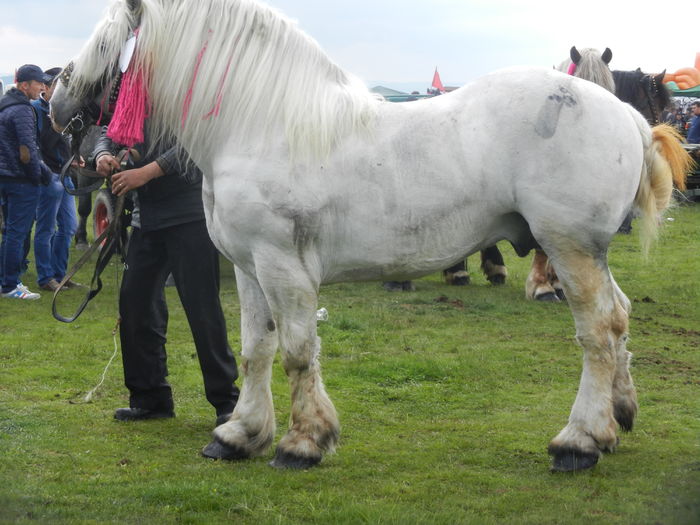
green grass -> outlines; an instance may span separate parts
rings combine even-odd
[[[550,474],[546,444],[564,425],[576,393],[582,353],[575,343],[572,318],[566,305],[540,304],[524,301],[523,285],[531,259],[517,259],[508,245],[502,245],[510,273],[507,285],[493,288],[480,276],[473,256],[472,286],[446,287],[438,274],[416,281],[416,292],[385,293],[377,283],[341,284],[323,288],[319,305],[329,309],[329,321],[319,324],[325,382],[341,418],[342,434],[338,452],[310,471],[276,471],[267,465],[272,455],[237,463],[206,461],[198,455],[213,429],[214,412],[205,399],[192,341],[174,290],[168,290],[171,309],[168,355],[178,417],[171,420],[121,424],[112,419],[113,409],[128,404],[118,357],[90,404],[81,399],[98,381],[114,349],[112,333],[116,316],[117,264],[105,274],[105,288],[77,322],[66,326],[51,318],[49,295],[29,304],[0,300],[0,523],[363,523],[700,524],[700,206],[675,209],[648,261],[640,255],[636,236],[616,236],[609,261],[618,282],[633,302],[630,350],[634,353],[633,374],[639,393],[640,411],[633,433],[622,435],[618,452],[604,456],[594,470],[570,475]],[[223,296],[232,347],[239,351],[239,309],[231,267],[224,264]],[[279,438],[289,415],[289,396],[285,374],[277,362],[273,378]],[[79,295],[67,291],[63,298],[75,301]],[[61,302],[62,313],[69,313],[71,304]],[[434,300],[445,294],[447,303]],[[31,272],[24,281],[33,285]]]

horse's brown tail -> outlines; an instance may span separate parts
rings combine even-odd
[[[652,139],[645,152],[645,167],[635,199],[635,205],[642,211],[642,229],[641,236],[643,251],[647,253],[652,242],[656,239],[658,232],[659,216],[671,203],[671,198],[674,186],[680,190],[685,190],[687,175],[693,163],[691,158],[681,145],[682,137],[675,129],[668,125],[662,124],[652,128]]]

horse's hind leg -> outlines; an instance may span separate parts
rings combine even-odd
[[[621,338],[617,348],[617,363],[615,377],[613,383],[613,409],[615,419],[623,431],[631,431],[638,407],[636,390],[629,369],[629,365],[632,354],[626,348],[627,337],[626,335]],[[611,276],[617,298],[619,302],[624,309],[628,316],[631,312],[631,303]]]
[[[568,250],[566,254],[555,256],[551,253],[566,293],[576,324],[577,340],[584,351],[583,370],[577,396],[571,411],[568,424],[549,444],[549,453],[554,456],[553,471],[569,471],[590,468],[596,464],[602,451],[612,451],[617,444],[615,408],[627,395],[625,391],[632,385],[627,368],[625,344],[628,332],[628,312],[621,293],[615,284],[603,258],[595,258],[580,251]]]
[[[495,285],[504,284],[506,281],[507,271],[503,257],[496,244],[485,249],[480,252],[481,258],[481,268],[488,281]]]
[[[275,418],[270,384],[272,364],[278,344],[278,335],[276,326],[264,295],[256,280],[236,268],[236,279],[241,309],[242,369],[244,378],[239,399],[230,420],[216,428],[213,434],[214,440],[202,450],[202,455],[216,459],[242,459],[262,454],[271,445],[275,432]]]
[[[555,288],[550,281],[548,266],[548,257],[544,251],[540,249],[536,249],[533,259],[530,272],[526,281],[526,298],[542,301],[559,302],[560,298]]]

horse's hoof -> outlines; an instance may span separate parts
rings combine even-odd
[[[554,457],[551,472],[571,472],[583,470],[591,468],[597,464],[599,457],[599,453],[592,453],[582,452],[578,450],[569,448],[564,448],[549,451]]]
[[[311,468],[319,464],[321,460],[321,456],[320,454],[312,456],[301,456],[287,452],[282,452],[278,446],[274,459],[268,464],[271,466],[280,469],[286,469],[286,468],[302,470]]]
[[[215,439],[201,450],[201,456],[212,459],[235,460],[247,459],[249,455],[239,448],[227,445],[216,439]]]
[[[454,286],[465,286],[470,284],[470,277],[468,276],[460,276],[462,277],[457,277],[453,278],[450,284]]]
[[[636,414],[636,406],[617,405],[613,404],[614,417],[623,432],[631,432],[633,429],[634,421]]]
[[[559,288],[555,290],[555,291],[557,298],[561,301],[566,301],[566,297],[563,289]]]
[[[548,293],[543,293],[535,296],[536,301],[551,302],[560,302],[560,300],[558,296],[555,292],[546,292]]]
[[[487,278],[491,284],[496,285],[501,285],[505,284],[506,280],[506,276],[501,274],[497,274]]]

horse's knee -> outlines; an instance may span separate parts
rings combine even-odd
[[[318,358],[320,351],[320,339],[314,336],[308,339],[301,341],[283,343],[282,354],[282,360],[283,366],[288,375],[293,372],[302,372],[308,370]]]

